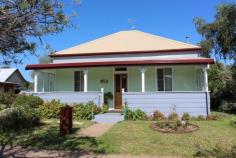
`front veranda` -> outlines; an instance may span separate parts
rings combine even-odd
[[[123,104],[128,104],[128,106],[134,109],[138,108],[150,114],[157,109],[167,114],[173,111],[175,111],[179,113],[188,112],[194,115],[206,115],[210,112],[208,88],[207,81],[207,65],[170,65],[166,66],[139,66],[117,67],[100,67],[78,68],[53,69],[43,70],[37,70],[35,74],[35,83],[34,87],[35,89],[34,93],[46,100],[59,99],[63,102],[70,103],[86,102],[91,101],[98,105],[102,105],[104,102],[104,93],[112,92],[113,96],[113,99],[109,100],[109,105],[110,109],[120,109]]]

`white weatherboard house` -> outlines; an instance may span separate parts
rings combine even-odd
[[[47,64],[35,64],[26,66],[26,70],[35,70],[34,85],[34,93],[46,100],[57,99],[67,103],[92,101],[98,105],[103,105],[104,93],[111,92],[113,95],[113,100],[109,102],[110,109],[120,109],[125,103],[132,109],[140,109],[151,115],[154,110],[159,110],[166,114],[175,111],[180,114],[184,112],[188,112],[192,115],[206,115],[210,113],[210,107],[208,87],[207,70],[210,64],[214,63],[213,59],[201,57],[201,47],[194,45],[173,40],[135,30],[118,32],[77,46],[63,50],[50,55],[54,62]]]

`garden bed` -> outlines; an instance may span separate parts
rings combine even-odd
[[[199,129],[199,126],[195,125],[196,124],[186,123],[186,125],[177,126],[179,125],[174,125],[172,124],[176,122],[162,121],[160,122],[151,124],[150,127],[151,128],[156,131],[158,131],[164,133],[178,133],[176,134],[188,133],[196,131]]]

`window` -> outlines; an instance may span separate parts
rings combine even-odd
[[[127,68],[125,67],[118,67],[114,69],[116,70],[114,71],[127,71]]]
[[[170,68],[160,68],[162,69],[157,69],[157,90],[160,91],[172,91],[172,69]]]
[[[75,71],[74,74],[74,91],[83,91],[84,90],[83,83],[84,82],[83,77],[83,72],[81,71]]]

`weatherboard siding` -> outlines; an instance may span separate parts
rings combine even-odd
[[[125,54],[119,55],[121,54],[111,55],[99,55],[87,56],[83,56],[75,57],[77,56],[69,57],[54,57],[53,63],[68,63],[87,62],[92,62],[111,61],[120,61],[139,60],[150,60],[169,59],[178,59],[199,58],[199,51],[191,51],[187,52],[178,52],[172,53],[174,52],[167,53],[169,52],[161,53],[162,52],[158,53],[138,54]]]
[[[101,92],[85,92],[87,93],[81,92],[46,92],[44,93],[35,93],[32,95],[38,96],[44,100],[45,101],[50,101],[54,99],[56,100],[60,100],[60,102],[71,105],[74,103],[85,103],[90,102],[90,101],[95,103],[96,105],[101,106],[102,106],[104,101],[103,98],[103,93]]]
[[[165,114],[167,116],[172,112],[176,112],[180,115],[181,115],[185,112],[187,112],[191,115],[195,116],[202,115],[206,115],[210,113],[210,102],[209,93],[203,92],[144,92],[146,93],[138,92],[126,92],[128,93],[123,93],[123,103],[128,105],[129,108],[134,109],[140,109],[145,112],[149,115],[152,115],[154,111],[158,110]]]

